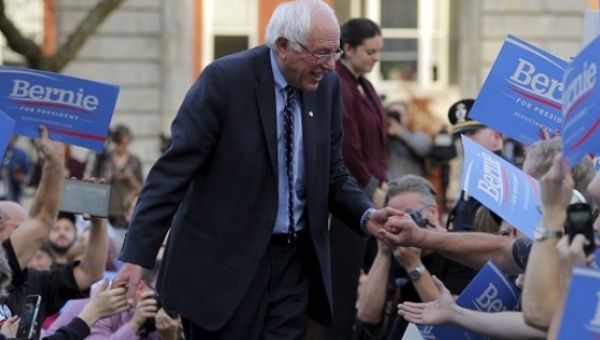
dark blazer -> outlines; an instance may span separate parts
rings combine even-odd
[[[142,191],[126,239],[121,259],[150,268],[168,228],[172,226],[159,278],[158,288],[165,304],[204,329],[215,330],[223,326],[241,302],[257,271],[257,266],[269,243],[277,212],[277,153],[275,92],[268,47],[262,46],[217,60],[207,67],[186,95],[172,126],[172,146],[153,166]],[[307,259],[310,287],[309,310],[314,318],[323,322],[330,320],[331,297],[328,222],[328,209],[358,231],[361,215],[372,205],[348,173],[342,161],[342,136],[339,80],[334,72],[328,72],[315,92],[301,91],[304,153],[306,172],[306,213],[312,251]]]
[[[342,86],[343,126],[344,131],[343,154],[347,167],[351,174],[362,188],[368,188],[371,194],[386,179],[387,165],[387,158],[385,144],[387,132],[387,117],[378,95],[370,82],[362,76],[357,79],[339,60],[336,67]],[[365,95],[360,94],[358,87],[360,83]]]

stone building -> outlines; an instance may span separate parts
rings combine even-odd
[[[578,52],[582,44],[583,11],[595,1],[575,0],[327,0],[337,11],[341,23],[352,17],[367,16],[382,25],[385,44],[381,62],[370,76],[379,91],[389,100],[415,94],[432,98],[432,111],[442,119],[450,102],[460,97],[476,95],[506,35],[511,33],[566,59]],[[85,44],[74,61],[67,66],[63,73],[121,85],[121,90],[112,123],[124,123],[132,127],[135,137],[132,147],[148,165],[158,156],[158,134],[166,133],[186,90],[206,65],[216,57],[258,44],[262,41],[266,24],[273,9],[282,0],[127,0],[113,12]],[[57,33],[57,43],[62,42],[79,23],[96,1],[66,0],[5,0],[8,13],[26,33],[41,44],[54,28]],[[0,60],[8,64],[19,64],[18,56],[4,48]],[[54,21],[43,20],[47,14],[53,15]]]

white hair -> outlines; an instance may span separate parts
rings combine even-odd
[[[296,42],[304,43],[310,32],[312,19],[317,13],[324,14],[339,26],[337,18],[332,8],[322,0],[297,0],[283,3],[277,6],[272,15],[266,29],[265,44],[272,49],[275,49],[277,39],[281,37],[286,38],[296,50],[300,49]]]

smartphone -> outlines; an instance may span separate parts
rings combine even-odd
[[[110,192],[111,188],[109,184],[99,183],[74,179],[66,179],[64,185],[63,199],[59,210],[77,214],[82,214],[87,213],[94,217],[99,217],[103,218],[108,217],[108,213],[110,197]]]
[[[575,203],[569,205],[567,209],[567,218],[566,229],[570,242],[572,241],[576,234],[583,234],[588,241],[590,243],[584,247],[584,251],[587,256],[595,251],[595,245],[593,225],[594,220],[591,206],[586,203]]]
[[[19,325],[16,336],[16,338],[24,340],[33,339],[35,334],[37,317],[38,315],[41,299],[41,295],[27,295],[24,306],[22,312],[21,310]]]

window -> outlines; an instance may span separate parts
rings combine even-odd
[[[377,0],[373,1],[365,1],[365,15],[380,23],[384,40],[384,46],[377,72],[373,74],[374,81],[381,84],[385,87],[386,83],[401,81],[415,82],[423,88],[433,88],[444,87],[448,85],[449,63],[448,51],[449,47],[449,0]]]
[[[248,36],[228,36],[214,35],[214,59],[216,59],[227,55],[245,50],[249,48],[248,41]]]
[[[247,0],[243,1],[235,0],[203,0],[203,29],[202,48],[203,54],[202,58],[203,66],[207,65],[214,60],[220,57],[233,53],[245,50],[257,44],[258,38],[257,30],[258,10],[258,0]]]

